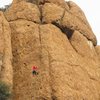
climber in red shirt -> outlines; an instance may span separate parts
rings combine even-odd
[[[32,74],[34,75],[38,75],[37,68],[38,67],[34,66],[32,68]]]

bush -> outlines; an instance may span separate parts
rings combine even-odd
[[[11,95],[10,91],[9,86],[2,82],[0,82],[0,100],[8,100],[9,99]]]

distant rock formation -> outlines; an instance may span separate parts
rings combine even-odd
[[[66,2],[63,0],[40,0],[38,4],[32,3],[26,0],[14,0],[10,8],[5,11],[4,14],[0,11],[0,79],[5,82],[9,84],[13,89],[14,94],[12,100],[100,100],[100,49],[97,45],[97,41],[95,36],[84,14],[80,8],[74,3],[72,1]],[[32,66],[36,66],[38,74],[34,75],[32,73]]]

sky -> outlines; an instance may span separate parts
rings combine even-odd
[[[84,12],[90,25],[91,25],[93,31],[96,36],[98,41],[98,45],[100,45],[100,28],[99,30],[100,22],[100,0],[72,0],[70,1],[74,1],[79,7],[80,5],[80,7]],[[4,7],[3,6],[11,3],[13,1],[11,0],[0,0],[0,7]],[[65,0],[68,1],[69,1],[69,0]]]

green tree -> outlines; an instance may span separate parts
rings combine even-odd
[[[7,86],[4,82],[0,82],[0,100],[7,100],[11,97],[11,93],[8,85]]]

